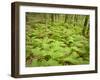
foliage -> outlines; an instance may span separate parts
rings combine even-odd
[[[84,18],[88,16],[86,15],[82,15],[60,14],[48,14],[30,13],[26,13],[26,65],[27,67],[44,66],[50,66],[73,65],[89,64],[89,31],[87,23]],[[87,21],[88,21],[87,18],[86,19]],[[81,33],[85,32],[84,33],[84,34]],[[83,22],[86,22],[86,24],[85,23]],[[85,24],[85,26],[83,25]]]

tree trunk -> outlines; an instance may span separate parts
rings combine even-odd
[[[82,33],[85,37],[85,32],[88,25],[89,16],[86,16],[85,19],[83,28]]]

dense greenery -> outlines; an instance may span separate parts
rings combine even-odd
[[[49,66],[70,65],[74,65],[89,64],[89,17],[88,15],[84,15],[66,14],[55,14],[37,13],[26,13],[26,65],[27,67],[42,66]]]

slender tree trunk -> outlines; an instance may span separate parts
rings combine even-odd
[[[55,23],[54,22],[54,16],[55,15],[51,14],[51,24]]]
[[[82,32],[82,33],[85,37],[85,32],[88,24],[89,16],[87,16],[85,17],[84,26]]]
[[[65,15],[65,19],[64,23],[66,23],[68,18],[68,15]]]

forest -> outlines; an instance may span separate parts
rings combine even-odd
[[[33,67],[50,66],[61,66],[78,65],[89,64],[89,55],[90,57],[89,50],[89,40],[90,22],[89,24],[90,19],[89,15],[73,14],[62,14],[46,13],[42,13],[26,12],[26,48],[26,67]]]

